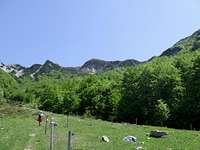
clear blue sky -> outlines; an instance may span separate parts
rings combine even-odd
[[[108,60],[120,60],[133,58],[140,60],[145,60],[155,55],[159,55],[163,51],[182,38],[191,34],[200,28],[200,0],[0,0],[0,60],[7,64],[18,63],[27,66],[36,63],[43,63],[47,58],[64,66],[77,66],[83,64],[87,59],[96,58]]]

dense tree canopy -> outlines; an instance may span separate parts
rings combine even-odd
[[[119,116],[121,116],[121,119],[126,119],[123,121],[136,120],[133,118],[138,118],[140,123],[145,124],[143,123],[150,124],[156,124],[157,122],[154,117],[157,112],[156,107],[161,99],[167,104],[172,112],[179,102],[182,98],[184,89],[182,85],[181,78],[178,69],[174,67],[171,63],[167,62],[160,62],[156,60],[154,62],[140,66],[134,69],[130,69],[125,73],[122,85],[123,90],[122,91],[123,98],[121,100],[119,107]]]
[[[193,52],[185,52],[173,57],[163,57],[155,58],[149,62],[144,63],[135,67],[122,68],[100,73],[93,75],[71,76],[64,76],[55,72],[54,72],[48,76],[39,77],[35,80],[24,78],[14,80],[9,74],[0,71],[0,98],[9,100],[11,102],[20,102],[25,104],[29,104],[40,109],[50,111],[57,113],[62,113],[66,114],[71,113],[83,115],[85,114],[94,116],[94,117],[112,121],[124,121],[132,123],[135,123],[136,119],[138,124],[165,125],[180,128],[200,128],[199,124],[200,122],[200,52],[197,51]]]
[[[10,75],[6,73],[1,70],[0,71],[0,96],[1,98],[6,97],[4,98],[9,98],[11,92],[15,90],[14,89],[16,88],[16,82]]]

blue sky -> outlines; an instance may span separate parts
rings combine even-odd
[[[200,28],[200,0],[0,0],[0,60],[7,64],[17,63],[26,66],[36,63],[43,63],[47,58],[64,66],[79,66],[89,59],[94,58],[109,60],[117,60],[132,59],[145,60],[155,55],[159,55],[163,51],[182,38],[191,34]]]

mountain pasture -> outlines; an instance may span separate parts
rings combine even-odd
[[[196,131],[178,130],[160,127],[144,126],[131,124],[119,123],[115,123],[76,116],[69,116],[67,119],[67,116],[54,114],[54,117],[58,125],[55,127],[54,144],[54,149],[57,150],[67,149],[67,133],[69,129],[73,132],[72,143],[72,149],[77,150],[131,150],[140,147],[147,150],[196,150],[200,149],[200,133]],[[44,121],[42,126],[38,126],[36,119],[38,110],[35,110],[22,107],[6,105],[0,105],[0,112],[1,116],[0,121],[0,150],[46,150],[49,148],[49,144],[50,126],[48,125],[47,133],[45,136],[44,127]],[[148,133],[152,130],[156,130],[157,129],[162,130],[167,132],[169,134],[165,137],[161,138],[151,138],[146,135]],[[123,137],[127,136],[132,135],[138,138],[136,143],[130,143],[122,141]],[[108,143],[101,142],[101,136],[106,135],[111,141]],[[52,113],[46,113],[50,117]]]

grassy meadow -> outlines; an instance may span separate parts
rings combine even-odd
[[[160,127],[144,126],[135,125],[129,124],[125,124],[113,123],[105,121],[86,118],[76,116],[72,116],[68,117],[63,115],[56,115],[55,113],[54,117],[58,125],[55,128],[55,137],[54,150],[63,150],[67,149],[67,131],[72,129],[73,135],[73,145],[72,149],[77,150],[133,150],[137,148],[137,147],[141,147],[146,150],[200,150],[200,134],[198,131],[194,131],[178,130]],[[23,107],[19,107],[7,105],[0,105],[0,150],[48,150],[49,146],[49,135],[50,129],[48,125],[47,135],[44,134],[44,121],[42,126],[38,126],[36,119],[36,115],[37,110],[30,109]],[[167,132],[169,135],[163,138],[149,138],[146,134],[155,129],[159,129]],[[124,137],[128,135],[132,135],[138,138],[136,143],[130,143],[122,141],[123,136]],[[105,135],[109,137],[110,141],[109,143],[104,143],[100,141],[101,136]],[[67,126],[67,119],[68,121],[68,129]],[[52,114],[46,113],[50,116]]]

